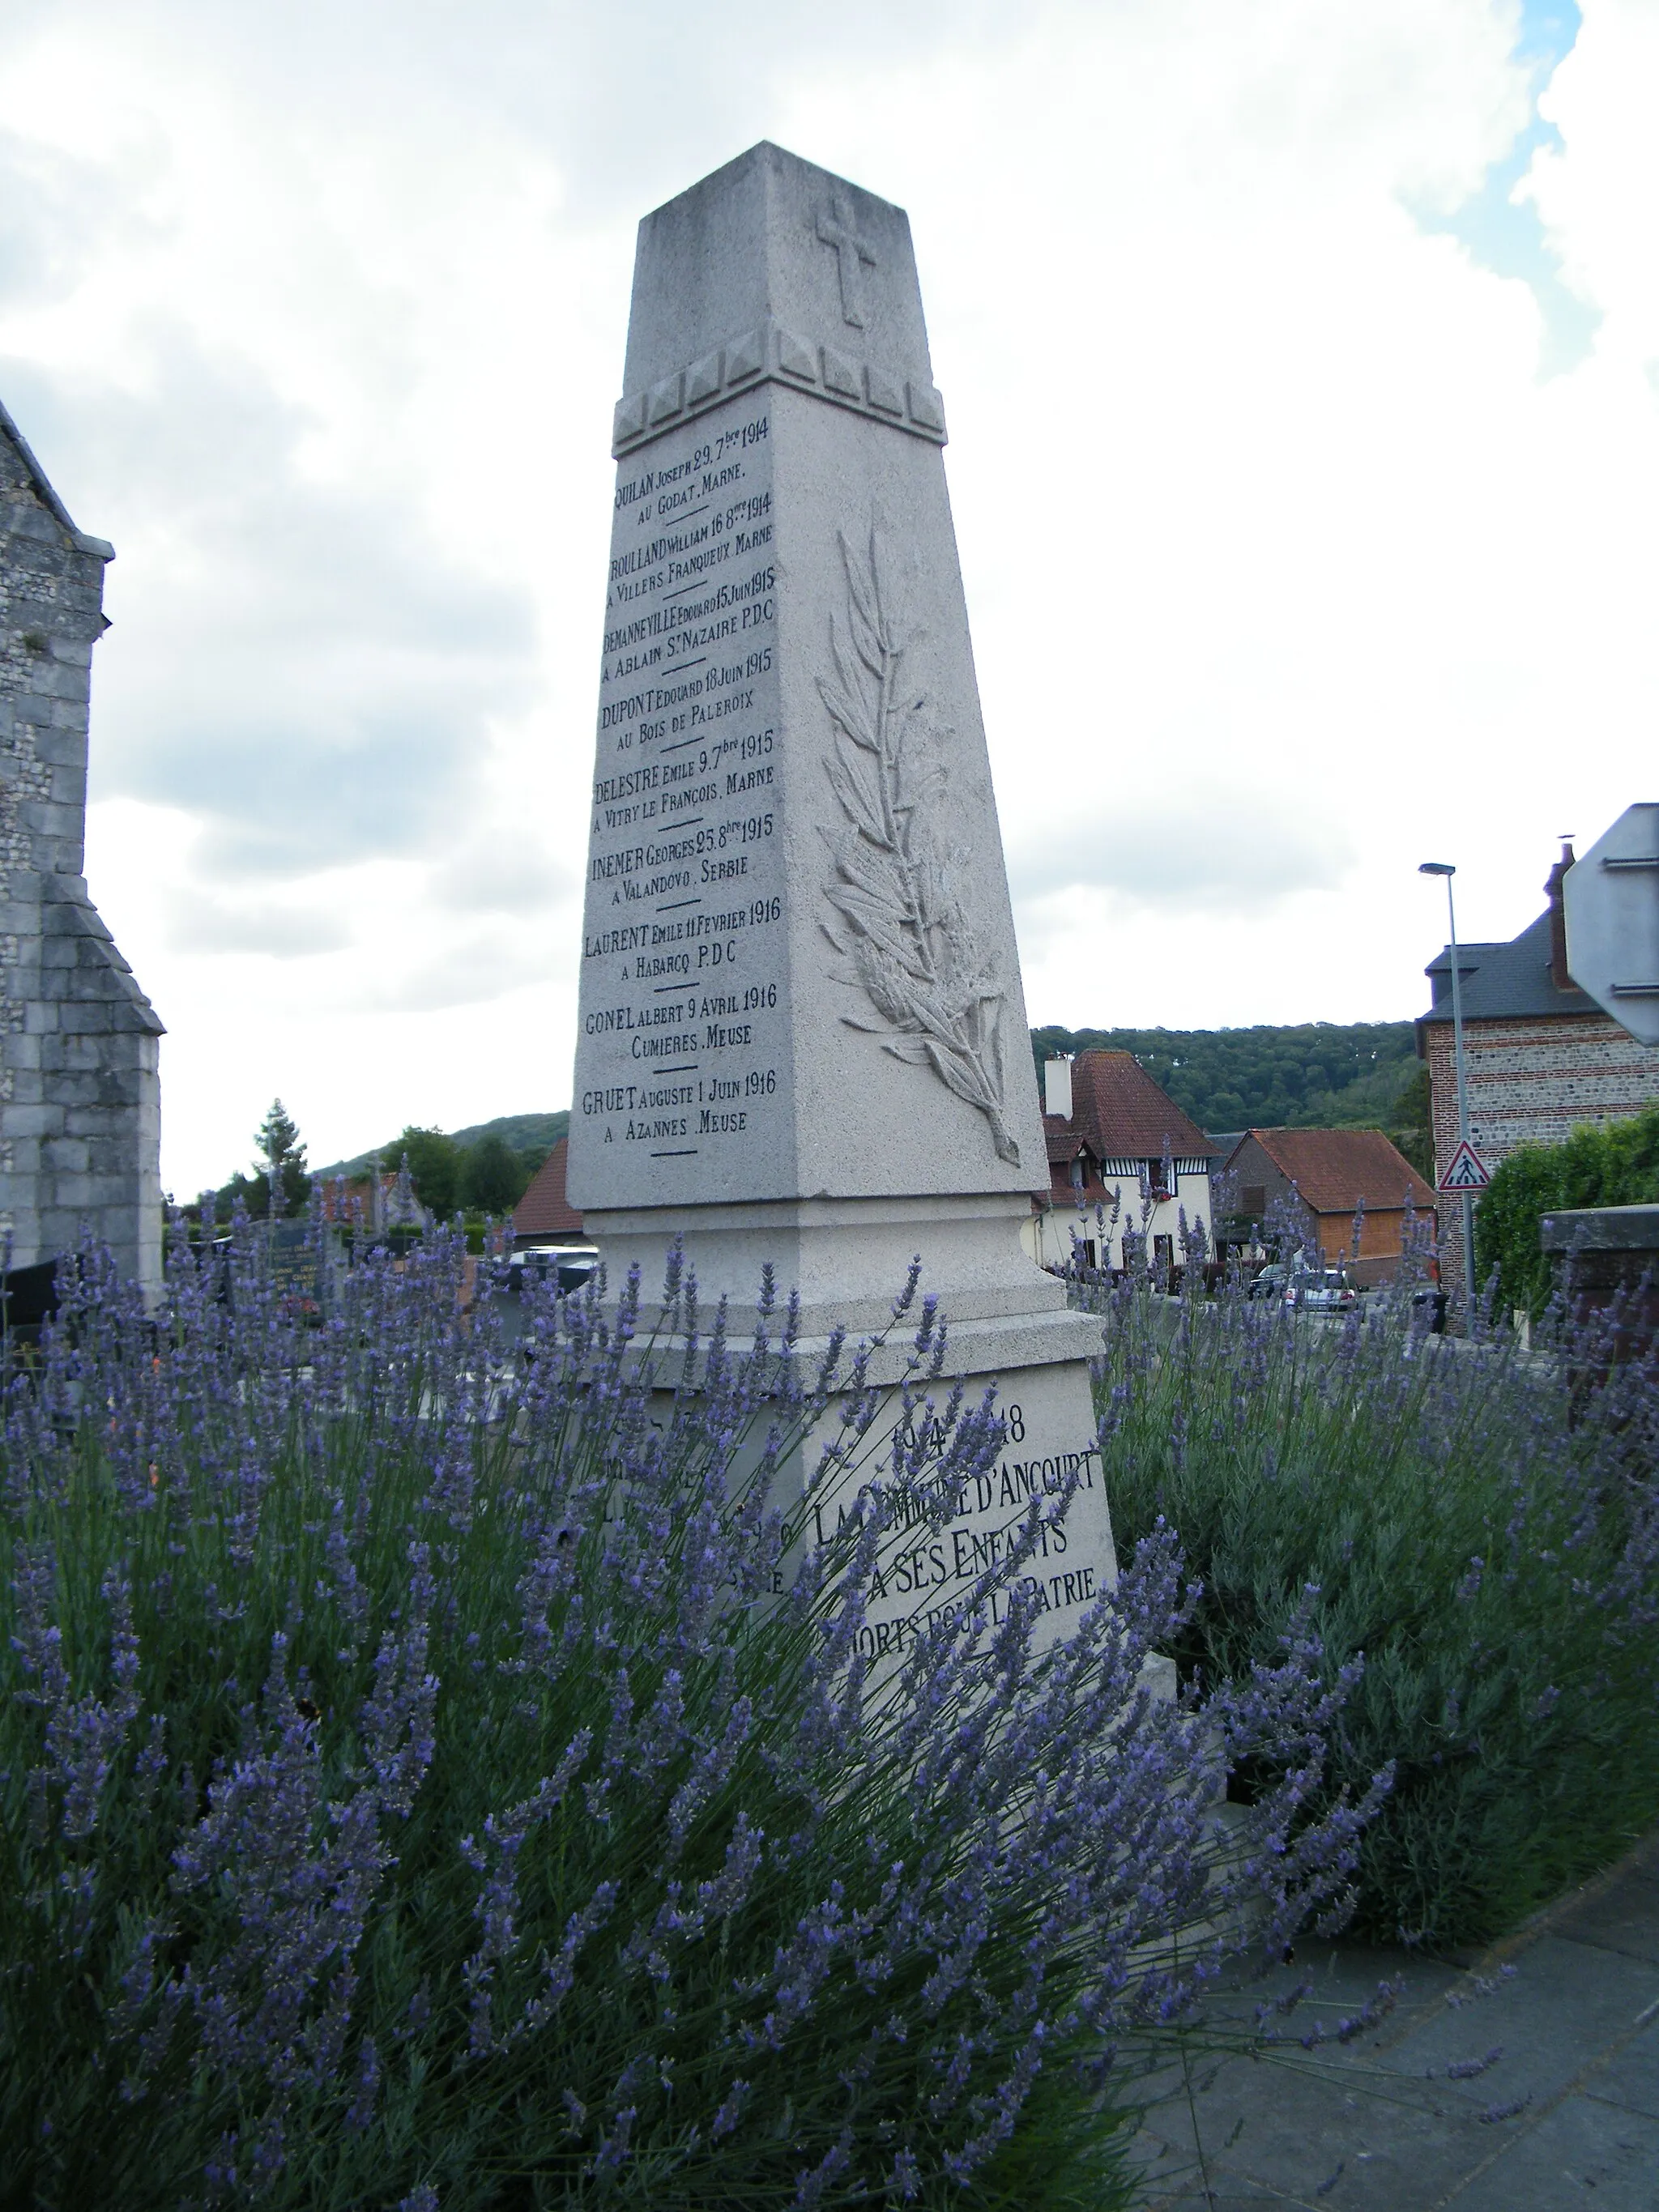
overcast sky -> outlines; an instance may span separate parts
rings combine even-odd
[[[1559,832],[1589,840],[1656,785],[1659,484],[1659,3],[1414,0],[1119,0],[678,6],[647,0],[4,0],[0,8],[0,391],[81,526],[117,544],[94,685],[90,888],[163,1018],[164,1180],[182,1196],[246,1164],[263,1108],[280,1091],[321,1162],[396,1132],[568,1103],[583,850],[612,475],[608,451],[638,216],[764,136],[909,210],[951,443],[946,454],[1033,1021],[1192,1025],[1402,1018],[1421,1010],[1444,902],[1416,862],[1455,860],[1465,934],[1509,937],[1534,915]]]

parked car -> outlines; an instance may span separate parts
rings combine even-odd
[[[510,1295],[520,1295],[526,1281],[545,1281],[552,1278],[559,1292],[568,1294],[585,1287],[600,1261],[597,1248],[591,1245],[530,1246],[510,1255],[507,1288]]]
[[[1248,1289],[1250,1299],[1264,1299],[1283,1296],[1290,1279],[1290,1270],[1285,1266],[1275,1263],[1263,1267],[1252,1279]]]
[[[1285,1302],[1305,1312],[1330,1314],[1346,1311],[1357,1303],[1358,1292],[1349,1277],[1340,1268],[1300,1269],[1287,1280],[1283,1293]]]

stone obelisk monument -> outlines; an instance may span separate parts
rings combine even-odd
[[[918,1573],[941,1603],[973,1566],[974,1544],[1080,1461],[1085,1482],[1047,1595],[1058,1614],[1085,1602],[1112,1568],[1086,1365],[1099,1330],[1024,1253],[1018,1229],[1048,1176],[1006,881],[944,468],[945,410],[933,380],[908,220],[902,210],[764,143],[647,216],[639,232],[624,380],[612,441],[617,465],[592,795],[568,1188],[616,1278],[637,1258],[648,1291],[678,1234],[706,1297],[752,1307],[763,1262],[800,1292],[807,1332],[878,1328],[916,1253],[950,1323],[950,1371],[997,1382],[1010,1437],[1002,1468]]]

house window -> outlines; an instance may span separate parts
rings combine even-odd
[[[1085,1162],[1080,1156],[1072,1161],[1070,1173],[1070,1179],[1073,1188],[1079,1191],[1084,1188],[1085,1181]]]
[[[1241,1194],[1242,1212],[1252,1218],[1260,1220],[1266,1212],[1266,1185],[1243,1186]]]
[[[1155,1198],[1174,1196],[1176,1177],[1173,1164],[1160,1158],[1145,1163],[1148,1188]]]
[[[1153,1270],[1159,1280],[1167,1283],[1173,1271],[1174,1262],[1173,1237],[1166,1233],[1153,1237]]]

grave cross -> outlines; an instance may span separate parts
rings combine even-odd
[[[832,200],[830,213],[818,215],[816,234],[820,241],[836,251],[843,321],[860,329],[865,327],[864,295],[861,264],[876,268],[877,257],[872,247],[857,234],[854,221],[848,204],[837,194]]]

